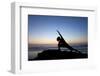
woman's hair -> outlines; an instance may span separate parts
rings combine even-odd
[[[58,41],[62,40],[61,39],[58,35],[57,40]]]

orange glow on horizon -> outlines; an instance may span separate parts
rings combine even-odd
[[[45,39],[47,38],[43,39],[45,38],[42,38],[38,39],[29,39],[29,44],[57,44],[57,41],[52,39]]]
[[[57,42],[55,38],[55,40],[53,39],[41,38],[36,39],[32,39],[30,38],[28,43],[31,44],[58,44],[58,42]],[[67,41],[65,38],[65,41],[69,44],[83,44],[87,43],[87,39],[83,38],[79,38],[75,39],[70,39],[72,40],[67,39]]]

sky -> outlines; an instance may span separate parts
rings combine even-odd
[[[32,44],[57,44],[57,40],[56,39],[59,35],[56,30],[60,30],[59,31],[62,35],[64,39],[65,39],[67,43],[72,44],[82,44],[87,43],[88,31],[88,18],[86,17],[81,17],[71,16],[73,17],[69,16],[52,16],[48,15],[50,16],[44,15],[28,15],[28,40],[29,42],[27,43]]]

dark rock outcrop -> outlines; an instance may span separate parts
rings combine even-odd
[[[55,50],[51,49],[53,50],[46,50],[41,53],[37,54],[39,55],[34,59],[30,59],[33,60],[48,60],[61,59],[70,59],[83,58],[88,58],[88,54],[84,54],[80,52],[71,52],[65,51]]]

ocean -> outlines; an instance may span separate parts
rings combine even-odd
[[[37,57],[38,53],[40,53],[44,51],[45,50],[49,50],[47,49],[51,50],[49,49],[57,50],[59,48],[56,46],[52,46],[46,45],[44,46],[40,45],[42,46],[38,46],[34,45],[36,46],[32,46],[28,48],[28,59],[33,59]],[[75,46],[71,46],[76,49],[82,53],[83,53],[87,54],[88,52],[88,46],[86,45],[79,45]],[[61,48],[61,51],[71,51],[69,49],[65,48]]]

